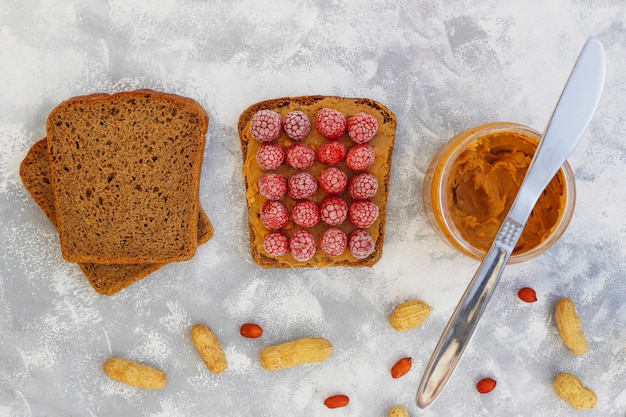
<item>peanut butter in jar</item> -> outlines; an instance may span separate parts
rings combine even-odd
[[[424,184],[424,202],[427,215],[431,224],[445,242],[469,256],[481,260],[491,245],[500,226],[511,206],[528,168],[541,137],[539,133],[525,126],[513,123],[499,122],[478,126],[453,137],[436,154],[427,171]],[[572,216],[575,199],[574,175],[567,161],[551,181],[538,200],[531,214],[509,261],[513,263],[533,258],[548,249],[563,234]]]

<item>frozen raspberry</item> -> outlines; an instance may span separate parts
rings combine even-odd
[[[296,141],[302,141],[307,137],[311,130],[311,122],[307,115],[301,111],[292,111],[285,116],[283,120],[283,128],[288,137]]]
[[[370,115],[362,112],[360,112],[353,115],[348,121],[347,126],[349,136],[356,144],[362,144],[370,141],[377,132],[378,130],[378,123],[377,119]]]
[[[341,170],[337,168],[332,167],[322,172],[319,178],[319,183],[321,187],[326,193],[331,194],[337,194],[343,192],[346,187],[347,183],[347,177],[345,173]]]
[[[321,238],[320,243],[320,247],[323,252],[327,255],[333,257],[341,255],[345,250],[347,246],[347,237],[345,233],[339,229],[335,228],[328,228],[324,233]]]
[[[307,200],[300,200],[294,206],[291,213],[293,221],[299,226],[307,228],[315,226],[320,221],[320,217],[319,210],[317,206],[313,201]]]
[[[346,157],[346,163],[351,170],[358,172],[364,171],[372,165],[375,159],[375,151],[370,145],[366,144],[359,144],[350,148]]]
[[[313,195],[317,191],[318,187],[316,179],[310,173],[306,172],[300,172],[290,177],[288,181],[288,193],[292,198],[297,200],[307,198]]]
[[[310,232],[306,230],[299,230],[292,235],[290,242],[291,253],[294,258],[295,259],[300,262],[305,262],[311,259],[315,255],[316,249],[316,244],[314,236]]]
[[[350,233],[348,240],[349,242],[349,249],[351,253],[354,257],[358,259],[362,259],[366,258],[373,253],[375,248],[375,244],[371,236],[365,231],[361,229],[358,229]]]
[[[281,116],[276,112],[269,110],[259,110],[252,118],[250,128],[250,132],[254,139],[260,142],[270,142],[275,140],[279,137],[281,130]]]
[[[348,207],[344,200],[338,197],[326,197],[321,204],[320,213],[321,220],[331,226],[335,226],[339,225],[343,223],[347,217],[348,213]]]
[[[285,194],[287,190],[287,180],[281,175],[272,173],[268,173],[261,176],[258,181],[259,192],[266,198],[269,200],[280,200]]]
[[[285,153],[283,149],[279,145],[271,144],[266,144],[261,146],[257,152],[256,156],[256,160],[261,169],[266,170],[274,170],[278,168],[283,162],[285,157]]]
[[[321,145],[317,153],[317,157],[320,162],[330,165],[334,165],[338,163],[344,159],[346,154],[346,149],[344,145],[340,142],[336,140],[330,140]]]
[[[377,193],[378,183],[376,177],[368,173],[361,173],[354,177],[349,181],[348,188],[349,195],[356,200],[372,198]]]
[[[340,137],[345,131],[347,123],[343,114],[336,110],[328,108],[323,108],[316,114],[316,127],[320,134],[329,139],[335,139]]]
[[[302,144],[295,144],[288,149],[286,156],[286,161],[288,165],[295,169],[302,170],[306,170],[312,166],[315,161],[315,153],[312,148],[306,145]]]
[[[351,223],[355,226],[359,228],[366,228],[372,225],[377,219],[379,214],[379,210],[376,204],[371,201],[367,200],[358,200],[351,204],[349,211],[349,218]]]
[[[279,202],[275,201],[266,201],[261,208],[260,217],[261,221],[266,228],[270,230],[279,229],[286,225],[288,221],[288,212],[284,205]]]
[[[283,232],[279,231],[271,233],[264,238],[262,245],[266,253],[271,256],[280,256],[284,255],[289,252],[289,243],[288,239]]]

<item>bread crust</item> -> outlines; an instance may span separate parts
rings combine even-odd
[[[22,161],[20,167],[20,177],[26,189],[36,203],[40,207],[52,224],[56,228],[56,216],[53,191],[50,180],[50,170],[47,152],[47,139],[43,138],[32,146]],[[137,281],[166,265],[166,263],[120,264],[77,263],[95,291],[103,295],[113,295]],[[214,233],[214,229],[204,210],[200,207],[198,219],[198,245],[208,242]]]
[[[181,96],[149,90],[139,90],[112,94],[100,93],[74,97],[59,104],[51,113],[47,121],[47,140],[56,215],[63,257],[68,261],[121,264],[156,263],[188,260],[194,256],[197,245],[198,198],[201,167],[209,120],[207,113],[195,100]],[[94,169],[81,169],[83,162],[91,166],[104,167],[114,179],[112,184],[107,184],[106,173],[94,174]],[[174,183],[177,188],[169,187],[164,201],[158,188]],[[153,212],[151,216],[157,221],[145,221],[146,207]],[[163,108],[177,112],[170,115],[154,114]],[[87,155],[83,149],[87,147],[97,150]],[[152,166],[148,158],[155,147]],[[109,204],[106,209],[100,203],[100,196],[104,196],[104,205]],[[136,170],[141,170],[141,178],[134,178]],[[167,167],[165,161],[177,161]],[[129,136],[139,140],[130,142]],[[183,115],[190,119],[181,121]]]
[[[312,95],[310,96],[286,97],[262,101],[252,105],[242,112],[238,121],[238,127],[243,159],[243,175],[245,180],[251,255],[256,263],[265,268],[348,266],[372,266],[381,258],[385,235],[386,205],[389,188],[390,170],[395,137],[396,119],[392,111],[377,101],[365,98],[348,98],[333,96]],[[323,107],[334,108],[342,112],[347,119],[356,112],[363,111],[377,118],[379,125],[379,132],[370,143],[376,150],[376,157],[383,170],[372,172],[377,178],[379,186],[376,201],[379,207],[379,218],[375,224],[366,230],[376,235],[374,252],[366,259],[356,259],[347,252],[339,258],[328,257],[318,248],[315,256],[308,262],[296,262],[289,254],[279,257],[271,257],[264,253],[261,243],[262,237],[269,233],[258,220],[257,186],[255,180],[261,170],[254,162],[254,151],[250,148],[259,146],[249,133],[250,120],[258,111],[266,109],[278,112],[283,118],[289,111],[300,110],[307,114],[312,123],[312,132],[304,142],[316,150],[325,139],[315,131],[315,114]],[[277,142],[285,149],[293,142],[282,132]],[[290,220],[287,234],[298,229]],[[347,221],[341,227],[347,233],[355,228],[350,225],[344,226]],[[343,133],[342,141],[348,144],[347,133]],[[351,200],[343,193],[344,200]]]

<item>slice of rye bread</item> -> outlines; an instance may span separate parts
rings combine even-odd
[[[396,122],[395,115],[385,106],[373,100],[362,98],[346,98],[331,96],[302,96],[279,98],[256,103],[245,110],[239,118],[238,129],[241,142],[243,161],[243,174],[245,179],[251,252],[255,262],[262,267],[300,267],[353,266],[372,266],[381,258],[385,234],[386,207],[389,185],[390,169],[395,136]],[[375,241],[375,251],[365,259],[356,259],[347,249],[341,256],[329,257],[319,249],[319,238],[328,227],[322,221],[309,230],[317,239],[317,251],[313,258],[306,262],[298,262],[290,254],[274,257],[267,255],[262,248],[263,239],[271,232],[264,227],[260,220],[260,208],[266,200],[259,192],[258,179],[264,173],[256,162],[255,157],[261,144],[252,138],[250,131],[250,122],[255,113],[266,108],[278,112],[282,118],[291,111],[298,110],[302,111],[311,119],[312,129],[308,137],[301,142],[313,148],[316,152],[320,145],[328,140],[318,133],[315,127],[315,117],[318,111],[326,107],[338,110],[348,119],[357,112],[364,112],[373,116],[377,119],[379,126],[378,132],[369,143],[374,148],[376,155],[375,163],[366,171],[376,176],[378,183],[378,191],[373,200],[379,208],[379,217],[373,225],[366,229]],[[283,131],[275,142],[285,150],[294,143]],[[297,171],[283,163],[275,172],[288,178]],[[309,171],[318,179],[320,172],[330,167],[317,161]],[[288,237],[301,228],[290,221],[282,230]],[[296,201],[287,195],[280,201],[286,206],[290,213]],[[311,199],[319,204],[326,195],[319,187]],[[347,234],[356,229],[347,219],[339,228]],[[336,165],[351,178],[356,174],[348,169],[344,160]],[[339,139],[348,149],[354,144],[345,132]],[[349,205],[353,201],[345,191],[339,195]]]
[[[56,227],[56,217],[53,192],[50,180],[50,167],[49,163],[46,137],[33,145],[20,165],[20,176],[25,187],[53,225]],[[92,287],[101,295],[112,295],[127,287],[131,284],[141,279],[165,265],[165,263],[147,264],[110,264],[78,263],[79,266],[87,278]],[[203,244],[209,241],[214,232],[212,225],[204,210],[200,207],[198,219],[198,244]]]
[[[197,245],[198,199],[200,176],[209,118],[205,110],[193,99],[147,90],[107,94],[96,94],[72,98],[60,104],[49,115],[46,128],[55,210],[63,257],[69,262],[122,263],[157,263],[187,260],[194,256]]]

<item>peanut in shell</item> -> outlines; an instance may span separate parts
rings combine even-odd
[[[193,343],[209,371],[219,374],[227,368],[227,360],[225,354],[219,341],[215,335],[206,325],[196,324],[191,328],[191,338]]]
[[[593,390],[588,388],[575,376],[569,373],[558,373],[553,382],[553,387],[558,396],[565,400],[569,404],[573,407],[579,410],[587,410],[595,407],[597,403],[597,397]]]
[[[390,410],[388,416],[389,417],[410,417],[410,416],[408,412],[405,408],[398,406],[393,406]]]
[[[398,331],[404,331],[416,328],[422,325],[429,315],[433,308],[423,301],[419,300],[409,300],[396,307],[389,317],[388,320],[391,327]]]
[[[104,362],[103,367],[104,373],[110,378],[114,380],[134,387],[151,390],[155,390],[165,388],[167,381],[167,376],[163,371],[149,366],[144,365],[122,358],[111,358]]]
[[[260,364],[264,369],[273,371],[310,363],[323,362],[330,356],[333,350],[332,344],[326,339],[318,337],[316,338],[303,338],[294,340],[280,344],[266,347],[260,352]]]
[[[574,355],[579,356],[587,352],[588,346],[587,340],[581,329],[582,325],[581,321],[576,312],[574,302],[569,298],[562,298],[557,303],[555,309],[555,319],[559,332],[561,338],[564,344],[571,350]]]

